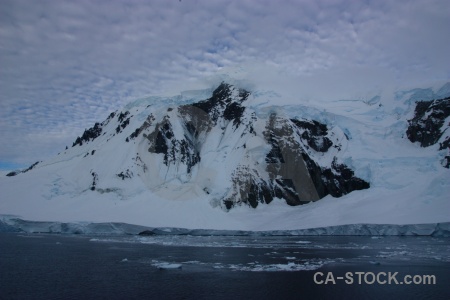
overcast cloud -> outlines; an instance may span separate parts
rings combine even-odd
[[[377,1],[200,1],[190,0],[132,1],[34,1],[0,0],[0,169],[15,164],[27,165],[56,154],[74,141],[84,130],[133,99],[148,95],[166,94],[192,86],[223,69],[262,64],[276,67],[280,72],[301,78],[328,78],[329,82],[336,80],[335,88],[356,81],[370,88],[389,82],[407,86],[435,80],[450,80],[450,3],[446,0],[400,1],[383,0]]]

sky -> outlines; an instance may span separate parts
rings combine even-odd
[[[377,1],[301,0],[294,1],[206,0],[102,1],[98,0],[56,1],[0,0],[0,170],[19,168],[56,155],[96,122],[102,122],[109,114],[135,99],[151,95],[174,95],[183,90],[208,87],[221,74],[238,74],[256,82],[280,82],[282,78],[289,78],[294,84],[298,83],[299,102],[302,97],[346,97],[347,90],[380,90],[384,85],[413,86],[435,81],[450,81],[450,4],[448,0]]]

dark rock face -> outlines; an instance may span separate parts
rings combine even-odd
[[[125,118],[130,114],[129,111],[124,111],[126,112],[121,112],[118,117],[118,123],[119,123],[117,127],[116,128],[116,133],[120,133],[123,129],[127,127],[129,124],[130,119],[132,116]]]
[[[265,159],[267,164],[267,170],[269,173],[271,180],[269,184],[271,196],[285,199],[289,205],[298,205],[315,201],[319,199],[312,180],[301,155],[302,151],[301,146],[296,138],[296,133],[293,126],[288,120],[278,116],[275,114],[271,114],[264,133],[266,140],[272,147]]]
[[[25,173],[31,170],[37,165],[39,164],[39,160],[38,162],[36,162],[29,167],[23,170],[14,171],[10,172],[7,174],[5,175],[9,177],[15,176],[21,173]]]
[[[271,202],[275,196],[275,191],[270,182],[267,182],[260,177],[257,171],[247,166],[240,166],[234,173],[232,177],[233,185],[235,188],[233,194],[222,200],[225,207],[228,210],[237,205],[243,203],[255,208],[260,204],[267,204]]]
[[[77,145],[82,146],[83,144],[94,140],[101,135],[103,131],[103,127],[109,123],[117,114],[113,111],[104,122],[100,123],[96,123],[92,128],[86,129],[81,137],[77,137],[75,141],[72,146],[73,147]],[[117,116],[118,124],[116,128],[116,133],[119,133],[125,128],[129,125],[130,120],[131,116],[127,118],[125,118],[131,114],[128,111],[122,112]]]
[[[150,114],[141,126],[134,131],[129,137],[129,139],[134,139],[138,137],[140,133],[141,133],[146,129],[152,125],[153,121],[155,121],[155,116],[154,118],[153,114]]]
[[[318,157],[323,157],[332,147],[340,149],[339,141],[333,138],[334,134],[326,125],[314,120],[304,120],[290,119],[272,112],[268,119],[258,119],[256,112],[248,112],[244,103],[249,97],[250,92],[222,82],[208,99],[191,104],[168,108],[155,125],[155,115],[150,114],[142,124],[126,137],[125,142],[136,141],[141,134],[148,143],[148,152],[163,155],[163,164],[169,168],[163,172],[175,173],[188,182],[194,167],[200,163],[201,159],[200,153],[208,135],[214,129],[215,134],[222,131],[224,146],[230,148],[223,155],[234,153],[244,153],[245,157],[251,157],[253,149],[245,150],[247,142],[254,138],[268,146],[260,158],[264,164],[239,157],[237,165],[231,175],[231,188],[213,202],[228,210],[237,205],[244,204],[255,208],[260,204],[268,204],[275,198],[284,199],[288,205],[294,206],[316,201],[328,195],[340,197],[352,191],[369,188],[369,183],[355,176],[353,171],[347,166],[338,162],[336,156],[330,167],[321,165]],[[78,138],[74,145],[81,145],[98,137],[105,125],[113,119],[117,121],[114,135],[119,134],[130,124],[130,111],[113,113],[101,124],[97,123]],[[230,128],[235,132],[239,132],[241,140],[236,137],[232,145],[227,145],[226,128]],[[114,175],[123,180],[131,179],[135,175],[129,169]],[[92,182],[90,189],[102,192],[97,186],[99,175],[91,170]],[[145,172],[149,169],[137,153],[134,163]],[[203,191],[208,194],[216,192],[204,186]],[[261,121],[266,122],[265,130],[259,125]],[[445,141],[442,145],[448,147],[449,142]],[[91,156],[96,151],[92,149]]]
[[[27,172],[31,170],[38,164],[39,164],[39,161],[36,162],[26,169],[21,172],[23,173]]]
[[[118,116],[118,122],[121,123],[122,123],[129,114],[129,111],[124,111],[126,112],[120,112],[120,114]]]
[[[95,123],[95,125],[91,128],[85,130],[82,136],[77,138],[75,142],[73,143],[72,147],[76,146],[77,145],[82,146],[83,144],[83,142],[88,142],[88,141],[96,139],[102,132],[102,126],[99,124],[101,123]]]
[[[306,154],[302,154],[308,166],[309,171],[312,177],[320,198],[322,198],[329,194],[335,197],[340,197],[356,190],[368,189],[371,185],[369,183],[355,176],[354,175],[354,171],[347,167],[346,165],[337,163],[336,158],[333,161],[331,168],[321,168],[311,159]]]
[[[225,110],[223,115],[225,119],[229,121],[233,120],[233,124],[237,127],[240,123],[241,118],[245,109],[245,107],[241,106],[239,103],[235,102],[232,103],[226,106]]]
[[[443,133],[441,129],[444,124],[445,119],[450,115],[450,98],[430,101],[421,101],[416,103],[415,114],[413,119],[409,120],[409,126],[407,130],[407,136],[411,142],[419,142],[422,147],[427,147],[436,144],[441,137]]]
[[[177,165],[181,163],[186,165],[187,169],[187,174],[191,172],[192,167],[200,161],[199,150],[195,146],[192,140],[185,135],[183,139],[179,140],[175,138],[170,121],[170,117],[166,116],[163,122],[157,125],[155,131],[147,136],[147,138],[150,142],[151,147],[150,147],[148,152],[164,154],[164,163],[167,167],[171,164]]]
[[[106,121],[107,122],[108,122],[112,119],[113,119],[116,114],[116,112],[112,112],[112,114],[111,112]]]
[[[268,130],[269,134],[266,139],[272,146],[271,151],[267,154],[266,161],[269,164],[277,164],[281,165],[286,162],[296,165],[295,171],[291,171],[289,176],[277,180],[272,184],[276,197],[287,199],[287,203],[291,205],[297,205],[315,201],[329,194],[335,197],[340,197],[355,190],[366,189],[370,187],[369,183],[355,176],[353,171],[345,165],[337,163],[337,159],[335,158],[330,168],[320,167],[312,158],[304,148],[293,139],[293,135],[297,134],[300,141],[309,146],[317,152],[326,152],[333,144],[331,140],[326,137],[328,130],[327,126],[316,121],[303,121],[292,119],[293,126],[304,130],[304,132],[287,129],[280,131],[272,130]],[[299,178],[304,164],[309,176],[305,175]],[[300,187],[311,192],[301,195]],[[289,148],[285,145],[279,145],[288,142]],[[316,191],[312,191],[311,183]],[[285,127],[288,128],[290,124],[286,123]]]
[[[133,177],[133,172],[128,169],[125,171],[123,171],[118,174],[116,174],[117,176],[123,180],[128,179]]]
[[[352,170],[335,159],[329,168],[322,167],[308,154],[309,150],[324,154],[334,145],[328,136],[329,130],[325,124],[312,120],[289,120],[274,113],[269,118],[264,135],[265,140],[271,147],[265,158],[267,175],[259,174],[257,168],[251,165],[239,165],[232,175],[232,188],[230,193],[219,202],[228,210],[236,205],[245,204],[254,208],[263,203],[268,204],[275,198],[285,199],[288,204],[293,206],[316,201],[329,194],[336,198],[356,190],[369,188],[369,183],[355,176]],[[148,140],[150,145],[149,152],[163,154],[165,166],[175,165],[179,167],[181,163],[186,166],[187,173],[191,172],[193,166],[200,162],[200,150],[202,146],[201,136],[205,136],[214,126],[220,126],[223,130],[231,121],[235,130],[240,126],[244,126],[241,137],[246,134],[255,135],[253,125],[257,120],[255,113],[245,117],[245,107],[242,103],[249,97],[249,92],[236,89],[230,85],[223,83],[213,92],[212,98],[192,104],[178,107],[176,120],[171,118],[175,112],[171,109],[161,122],[155,125],[155,130],[148,135],[144,135]],[[175,137],[172,121],[179,122],[181,118],[184,137]],[[149,126],[154,119],[149,116],[148,120],[129,137],[134,138]],[[205,193],[210,193],[206,188]]]
[[[301,136],[307,143],[311,148],[318,152],[326,152],[333,144],[331,140],[325,136],[329,133],[326,125],[321,123],[314,120],[308,121],[294,119],[290,119],[298,128],[304,130]]]
[[[442,162],[442,165],[446,168],[450,168],[450,136],[447,136],[444,142],[440,143],[439,151],[440,150],[448,149],[447,150],[448,155],[445,156]]]
[[[355,190],[366,189],[370,187],[369,183],[355,176],[353,171],[344,164],[338,164],[336,157],[330,167],[321,167],[308,153],[309,146],[314,151],[322,153],[328,151],[333,144],[327,136],[328,130],[327,126],[316,121],[287,120],[272,113],[264,133],[266,141],[271,147],[265,158],[270,180],[263,180],[256,170],[249,167],[240,167],[233,175],[233,185],[239,187],[231,196],[223,200],[226,209],[230,210],[234,206],[243,203],[255,208],[262,203],[270,203],[275,197],[284,199],[288,205],[294,206],[316,201],[330,194],[335,197],[340,197]]]
[[[215,89],[211,98],[192,104],[192,106],[200,109],[207,113],[210,117],[213,122],[216,123],[220,116],[226,120],[231,121],[232,120],[234,125],[237,126],[241,123],[241,118],[246,107],[241,106],[241,103],[247,99],[250,94],[249,92],[241,89],[238,90],[238,95],[237,99],[232,97],[232,86],[225,83],[221,83],[218,88]]]
[[[212,98],[189,105],[179,107],[178,111],[185,121],[183,125],[185,132],[184,137],[180,139],[176,139],[173,132],[170,117],[167,115],[162,122],[156,125],[156,130],[152,133],[146,136],[150,143],[149,152],[164,154],[164,162],[166,166],[173,164],[185,164],[187,168],[187,173],[191,172],[193,166],[200,162],[200,143],[197,138],[201,132],[208,132],[212,126],[216,125],[220,118],[229,122],[233,121],[235,127],[239,126],[245,107],[241,106],[241,102],[248,98],[249,92],[242,90],[238,90],[238,97],[232,97],[233,91],[233,86],[223,83],[213,92]],[[155,118],[151,116],[140,128],[139,127],[131,137],[136,136],[151,125]],[[170,113],[173,109],[168,110]]]
[[[92,179],[92,183],[90,189],[90,190],[95,191],[98,180],[98,174],[96,172],[92,171],[91,172]]]
[[[449,130],[450,124],[445,124],[445,120],[450,116],[450,97],[442,99],[429,101],[420,101],[416,103],[415,114],[413,119],[409,120],[409,126],[406,132],[408,139],[412,142],[419,142],[422,147],[427,147],[436,144],[446,132],[447,135],[440,144],[439,150],[447,149],[448,153],[442,162],[444,167],[449,168],[450,166],[450,143]]]
[[[77,145],[82,146],[84,142],[85,143],[94,140],[102,134],[103,128],[106,125],[116,116],[116,112],[112,112],[108,117],[106,120],[101,123],[95,123],[95,124],[92,128],[86,129],[81,137],[77,137],[76,141],[73,143],[72,147],[76,146]],[[125,116],[130,113],[126,112]],[[124,114],[122,112],[121,115],[123,115]],[[66,149],[67,151],[67,146]]]

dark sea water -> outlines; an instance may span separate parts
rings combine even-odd
[[[450,299],[450,239],[426,237],[277,237],[225,237],[159,236],[149,237],[127,236],[94,236],[0,233],[0,299]],[[422,275],[434,275],[436,284],[402,284],[405,275],[420,275],[416,280],[423,279]],[[388,272],[397,273],[389,284]],[[352,274],[353,282],[347,279],[346,274]],[[361,285],[357,282],[361,275]]]

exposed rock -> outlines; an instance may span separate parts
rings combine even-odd
[[[130,139],[134,139],[138,137],[140,133],[141,133],[149,127],[150,127],[155,120],[155,116],[154,118],[153,114],[150,114],[141,126],[137,128],[136,129],[129,137]]]
[[[409,120],[409,126],[407,130],[407,136],[411,142],[419,142],[422,147],[427,147],[436,144],[449,126],[449,124],[444,124],[445,120],[450,116],[450,97],[444,99],[428,101],[420,101],[416,103],[415,114],[413,119]]]
[[[31,170],[37,165],[39,164],[39,161],[36,162],[26,169],[22,171],[23,173],[27,172]]]
[[[256,170],[251,169],[247,166],[240,166],[233,174],[232,178],[233,186],[233,191],[230,196],[222,200],[225,207],[228,210],[237,205],[243,203],[255,208],[257,207],[259,203],[269,203],[273,200],[275,193],[274,189],[270,185],[270,184],[261,178]]]
[[[208,114],[213,122],[216,123],[219,117],[223,117],[225,120],[230,121],[232,120],[234,125],[237,126],[240,124],[242,115],[246,107],[241,106],[241,103],[247,99],[250,93],[242,89],[236,89],[232,86],[225,83],[221,83],[218,88],[215,89],[211,98],[192,104],[193,107],[196,107],[202,110]],[[238,95],[233,96],[236,91]]]
[[[133,177],[133,172],[128,169],[125,172],[123,171],[116,175],[123,180],[125,180],[127,177],[128,179]]]
[[[339,197],[349,193],[355,190],[359,190],[366,189],[370,187],[369,183],[355,176],[354,175],[354,171],[349,168],[343,164],[338,164],[335,157],[333,161],[331,168],[322,169],[322,180],[324,184],[324,190],[325,194],[330,194],[335,197]]]
[[[439,150],[447,150],[447,154],[441,162],[444,167],[449,168],[450,168],[450,136],[447,136],[443,142],[441,143],[440,144]]]
[[[211,202],[227,210],[237,205],[248,205],[254,208],[261,204],[268,204],[275,198],[285,199],[286,203],[293,206],[316,201],[328,195],[339,197],[356,190],[369,188],[369,183],[355,176],[352,169],[334,159],[330,166],[320,165],[318,158],[326,154],[331,158],[330,151],[341,146],[334,132],[324,124],[314,120],[298,119],[290,119],[274,112],[267,117],[258,117],[255,111],[246,107],[245,102],[251,93],[222,82],[213,92],[211,98],[188,105],[171,106],[163,111],[164,115],[158,116],[152,113],[129,135],[125,137],[126,142],[134,140],[137,145],[144,145],[150,154],[161,154],[163,165],[150,169],[152,175],[169,181],[174,179],[182,184],[189,182],[194,175],[193,168],[201,162],[202,150],[210,134],[214,129],[213,148],[206,150],[221,156],[216,158],[226,163],[230,158],[238,160],[233,163],[233,168],[228,171],[230,183],[219,194],[208,186],[207,181],[200,187],[206,194],[211,195]],[[74,145],[81,145],[98,137],[106,124],[116,119],[115,129],[107,140],[121,133],[132,121],[133,115],[128,111],[113,113],[102,123],[96,123],[93,128],[87,129]],[[140,156],[138,152],[132,162],[137,169],[131,168],[114,175],[124,180],[132,178],[135,171],[140,176],[147,172],[152,163],[147,164],[148,155]],[[258,162],[252,160],[252,138],[260,143]],[[91,190],[96,190],[99,175],[91,170],[92,179]],[[86,155],[93,155],[97,150],[87,149]],[[448,142],[443,142],[442,147],[448,147]],[[233,137],[233,131],[240,135]],[[248,141],[251,146],[247,150]],[[216,142],[215,137],[221,137]]]
[[[29,167],[23,170],[20,170],[12,171],[6,174],[6,176],[10,177],[15,176],[21,173],[25,173],[31,170],[37,165],[39,164],[39,161],[36,162]]]
[[[130,114],[129,111],[124,111],[126,112],[120,112],[120,114],[118,116],[118,122],[121,123],[126,119],[124,118]]]
[[[286,161],[289,162],[288,166],[292,166],[292,170],[286,173],[293,174],[289,176],[285,176],[283,189],[288,191],[297,190],[297,193],[300,187],[306,191],[299,199],[303,199],[300,201],[287,201],[289,204],[294,205],[306,203],[310,201],[315,201],[330,194],[334,197],[340,197],[355,190],[366,189],[370,187],[369,183],[355,176],[353,171],[343,164],[338,164],[336,158],[333,161],[331,168],[326,168],[320,167],[293,137],[294,131],[290,129],[286,121],[285,129],[278,132],[277,139],[271,134],[268,139],[272,146],[272,149],[266,158],[266,162],[282,164]],[[304,142],[316,151],[321,152],[326,152],[334,144],[326,136],[328,132],[327,126],[316,121],[301,121],[293,119],[292,122],[298,127],[305,129],[302,133],[298,132],[300,140]],[[291,137],[281,152],[278,144],[274,143],[275,140],[281,141],[286,140],[285,137]],[[287,198],[284,193],[282,198]],[[292,186],[288,185],[293,182]],[[286,181],[286,178],[291,180]]]
[[[95,172],[91,171],[92,178],[93,176],[92,183],[90,189],[93,191],[95,191],[98,180],[98,174]]]
[[[100,136],[102,132],[102,128],[100,124],[101,123],[95,123],[94,127],[90,128],[85,130],[82,136],[77,138],[75,142],[73,143],[72,147],[76,146],[77,145],[82,146],[83,144],[83,142],[88,142],[95,139],[99,136]]]
[[[5,175],[9,177],[15,176],[21,173],[21,171],[12,171],[8,173]]]
[[[269,118],[265,133],[266,140],[271,144],[272,148],[266,157],[267,170],[272,181],[271,184],[274,188],[274,192],[275,196],[285,199],[289,205],[298,205],[318,200],[319,196],[310,175],[302,156],[302,148],[300,144],[300,140],[296,139],[296,135],[292,124],[289,120],[273,114]]]
[[[439,150],[446,150],[447,153],[442,160],[441,163],[445,168],[450,168],[450,123],[445,123],[450,116],[450,97],[442,99],[429,101],[422,101],[416,102],[415,114],[413,119],[409,120],[409,126],[406,133],[408,138],[411,142],[419,142],[422,147],[427,147],[435,144],[441,140],[439,146]]]
[[[318,152],[326,152],[333,144],[331,140],[327,136],[328,130],[326,125],[314,120],[309,121],[303,120],[291,119],[292,122],[299,128],[303,130],[303,132],[301,135],[302,139],[306,140],[308,145],[313,149]]]
[[[286,203],[293,206],[316,201],[329,194],[338,198],[354,190],[369,188],[369,183],[356,177],[351,169],[335,160],[329,168],[320,167],[308,153],[309,149],[321,153],[327,152],[333,144],[329,137],[329,130],[326,125],[316,121],[289,119],[274,113],[269,116],[263,136],[270,148],[265,158],[266,167],[262,168],[248,164],[243,160],[231,174],[231,190],[219,200],[220,204],[226,211],[237,205],[245,204],[255,208],[260,204],[269,204],[275,197],[285,199]],[[149,142],[148,152],[164,155],[164,163],[167,167],[176,166],[176,170],[185,170],[189,174],[194,166],[200,162],[201,158],[200,154],[203,143],[212,128],[219,127],[224,132],[231,121],[235,131],[240,129],[243,148],[246,148],[246,140],[257,134],[252,125],[259,120],[253,112],[247,112],[243,103],[249,96],[249,92],[237,89],[230,85],[222,83],[209,99],[188,105],[180,106],[177,111],[172,109],[161,121],[154,125],[154,131],[144,136]],[[132,137],[136,137],[143,128],[149,128],[151,123],[148,118]],[[174,130],[175,122],[181,122],[182,133],[178,132],[176,137]],[[204,190],[208,195],[211,191],[205,186]]]
[[[190,173],[193,166],[200,161],[200,157],[198,149],[196,149],[192,140],[185,134],[183,139],[176,139],[172,130],[172,126],[168,116],[166,116],[162,123],[157,124],[155,131],[147,136],[150,144],[149,152],[160,154],[164,154],[164,163],[167,167],[171,164],[178,166],[182,164],[186,165],[187,173]]]

